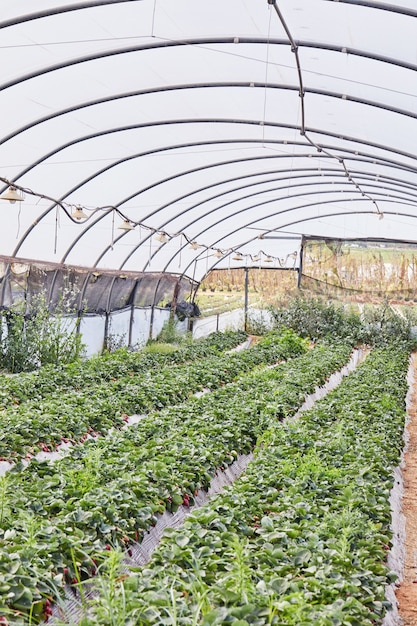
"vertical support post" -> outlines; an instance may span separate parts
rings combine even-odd
[[[133,302],[130,306],[129,328],[128,337],[128,348],[132,348],[132,335],[134,318],[135,306]]]
[[[131,348],[132,346],[133,326],[134,322],[135,306],[135,301],[139,283],[141,282],[141,278],[137,278],[135,283],[130,296],[130,311],[129,328],[128,347]]]
[[[76,335],[81,335],[81,325],[83,313],[81,309],[78,308],[77,310],[76,317],[76,328],[75,326]]]
[[[109,315],[110,315],[108,310],[106,310],[105,317],[104,337],[103,342],[103,350],[108,348],[109,325]]]
[[[149,328],[149,333],[148,340],[150,340],[152,339],[154,320],[154,312],[155,306],[153,303],[151,306],[151,314]]]
[[[249,278],[249,269],[250,268],[246,267],[244,269],[245,273],[244,290],[244,331],[247,332],[248,324],[248,300]]]
[[[170,318],[171,322],[174,318],[174,314],[175,315],[178,298],[179,291],[180,287],[180,279],[178,278],[176,282],[174,287],[173,294],[171,302],[170,314]]]
[[[297,284],[297,289],[300,289],[301,285],[301,281],[303,266],[304,246],[304,237],[301,242],[300,251],[300,258],[298,271]]]

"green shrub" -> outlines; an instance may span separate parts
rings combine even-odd
[[[329,338],[333,340],[340,339],[355,344],[359,343],[382,347],[393,342],[413,348],[417,343],[413,328],[415,321],[412,314],[408,313],[401,314],[392,308],[388,302],[379,306],[369,305],[363,308],[361,314],[338,303],[329,302],[316,298],[305,298],[297,295],[287,306],[269,309],[274,320],[274,326],[279,330],[283,328],[290,328],[303,337],[307,337],[314,340]]]
[[[356,343],[361,331],[361,321],[359,316],[351,310],[346,309],[341,305],[322,301],[318,298],[305,298],[297,296],[285,307],[270,309],[275,325],[279,329],[285,327],[291,328],[303,337],[307,337],[311,339],[316,339],[328,337],[334,339],[338,338]]]
[[[32,312],[28,316],[21,306],[11,310],[4,310],[0,312],[0,368],[13,373],[33,370],[45,364],[67,363],[75,361],[82,356],[84,349],[80,335],[76,331],[76,323],[73,317],[69,317],[64,302],[59,303],[55,310],[54,315],[50,314],[45,294],[41,294],[32,301]]]
[[[413,315],[409,313],[399,314],[387,302],[382,305],[378,306],[368,306],[364,308],[362,315],[362,321],[361,338],[363,342],[368,344],[382,347],[390,343],[394,342],[399,345],[410,346],[410,348],[414,348],[417,342],[413,332]]]
[[[159,334],[156,339],[152,339],[148,341],[148,345],[155,343],[176,344],[178,345],[187,343],[192,341],[192,337],[191,333],[185,333],[178,329],[178,325],[176,319],[172,317],[167,320],[164,324]]]

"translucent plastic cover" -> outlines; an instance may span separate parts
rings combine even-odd
[[[1,200],[0,254],[80,266],[143,272],[167,272],[199,280],[213,267],[268,264],[291,267],[298,263],[301,234],[325,237],[369,237],[416,240],[417,48],[417,11],[414,0],[383,2],[357,0],[95,0],[58,2],[50,0],[3,0],[0,25],[0,159],[1,195],[11,189],[24,200]]]

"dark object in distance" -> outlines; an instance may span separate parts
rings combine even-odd
[[[197,317],[201,315],[200,309],[196,303],[191,303],[184,301],[180,301],[176,303],[175,312],[179,320],[181,321],[187,318],[193,317]],[[166,308],[172,308],[172,301],[166,305]]]

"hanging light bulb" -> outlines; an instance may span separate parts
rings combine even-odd
[[[273,258],[271,256],[267,255],[264,259],[264,262],[271,263],[273,262]]]
[[[222,258],[224,256],[221,250],[217,249],[214,254],[215,257],[218,258]]]
[[[165,243],[169,241],[169,238],[166,233],[162,232],[160,232],[155,236],[155,240],[156,240],[162,243]]]
[[[241,253],[237,252],[232,258],[234,260],[239,261],[243,261],[243,257]]]
[[[190,244],[189,248],[195,250],[199,249],[201,247],[196,241],[192,241]]]
[[[123,219],[122,223],[118,226],[118,229],[126,231],[129,231],[134,230],[134,227],[132,223],[127,219]]]
[[[78,220],[87,219],[88,217],[88,215],[83,211],[82,207],[78,206],[73,210],[73,211],[71,215],[74,219]]]
[[[24,197],[19,194],[14,186],[10,186],[6,192],[0,196],[0,199],[9,201],[12,205],[13,204],[19,201],[23,201]]]
[[[259,254],[254,256],[253,255],[252,260],[253,262],[257,262],[260,261],[260,256]]]

